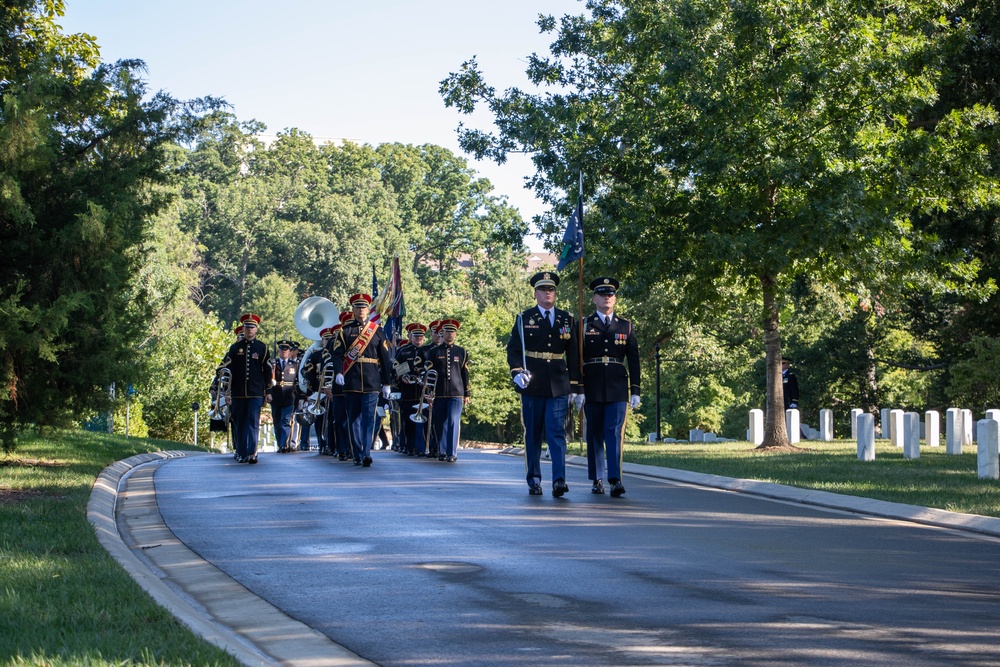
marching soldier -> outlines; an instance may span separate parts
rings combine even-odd
[[[353,458],[347,415],[344,387],[333,381],[331,385],[332,397],[331,407],[333,411],[327,414],[327,430],[331,456],[336,454],[340,461],[346,461]],[[327,358],[332,370],[330,378],[334,377],[341,368],[333,366],[332,356],[334,347],[337,343],[344,324],[353,319],[353,309],[339,313],[339,324],[332,327],[333,335],[327,346]]]
[[[279,453],[293,452],[293,444],[290,440],[292,415],[294,411],[297,397],[296,388],[298,372],[298,362],[291,360],[291,340],[283,339],[277,342],[278,358],[272,362],[273,383],[270,389],[272,417],[276,445]]]
[[[438,439],[430,412],[428,412],[428,420],[421,425],[426,430],[423,436],[426,442],[426,457],[435,459],[439,457],[439,450]],[[429,323],[427,340],[422,348],[420,348],[420,355],[425,361],[429,359],[433,349],[438,345],[440,339],[438,334],[441,324],[441,320],[436,320]]]
[[[231,393],[231,418],[234,424],[236,458],[237,462],[257,463],[257,449],[261,408],[270,398],[267,390],[272,377],[267,346],[256,338],[260,316],[248,313],[239,318],[243,328],[243,339],[237,341],[230,347],[221,364],[232,372]]]
[[[555,308],[555,290],[560,278],[555,272],[539,272],[529,280],[533,288],[536,305],[517,316],[507,347],[507,361],[516,390],[521,396],[522,416],[525,432],[525,454],[526,478],[530,495],[542,495],[541,444],[543,436],[548,444],[552,466],[553,496],[560,497],[570,490],[565,480],[566,435],[565,421],[569,396],[580,391],[579,356],[576,339],[576,322],[568,312]]]
[[[379,393],[386,399],[390,392],[390,377],[391,361],[389,355],[388,342],[381,327],[375,322],[367,320],[372,298],[367,294],[359,293],[350,296],[353,316],[343,327],[334,341],[332,359],[336,372],[335,383],[343,387],[348,426],[355,465],[367,467],[372,465],[371,448],[374,436],[375,414]]]
[[[469,359],[467,351],[463,348],[454,344],[460,324],[456,319],[445,319],[440,322],[442,333],[442,342],[431,350],[429,360],[437,374],[436,390],[432,410],[434,429],[438,436],[439,460],[453,462],[457,461],[457,451],[460,434],[460,420],[463,407],[469,403],[470,397],[469,370]]]
[[[617,498],[626,492],[621,480],[621,467],[625,422],[628,405],[634,410],[639,404],[640,366],[637,340],[632,324],[614,314],[619,280],[601,276],[590,283],[596,312],[584,319],[583,326],[583,377],[584,393],[577,396],[577,407],[584,406],[586,418],[586,432],[589,479],[593,481],[592,493],[604,494],[604,475],[611,486],[610,495]]]
[[[320,389],[319,383],[322,369],[323,335],[327,328],[320,332],[321,339],[311,344],[301,355],[297,385],[306,407],[310,405],[309,398],[315,395]],[[317,441],[320,447],[325,446],[325,433],[321,430],[319,418],[310,424],[311,417],[302,420],[298,446],[301,451],[308,451],[310,447],[310,435],[313,425],[316,425],[316,431]]]
[[[420,323],[410,323],[405,327],[409,340],[398,348],[395,359],[394,372],[396,379],[396,385],[400,394],[401,432],[402,437],[401,451],[409,456],[426,456],[422,432],[418,436],[419,425],[410,418],[420,402],[422,388],[419,379],[424,368],[424,363],[420,348],[423,344],[427,327]]]

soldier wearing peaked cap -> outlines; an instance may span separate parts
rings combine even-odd
[[[335,383],[343,387],[348,426],[355,465],[367,467],[372,465],[371,448],[375,433],[375,417],[379,394],[387,399],[390,392],[390,376],[391,362],[387,340],[381,327],[376,322],[367,320],[372,299],[368,294],[358,293],[350,297],[353,318],[345,323],[334,341],[332,360],[337,373]]]
[[[460,435],[460,421],[463,407],[469,403],[470,397],[469,370],[469,357],[466,349],[454,344],[460,324],[457,319],[445,319],[440,322],[442,334],[442,343],[431,349],[429,359],[437,376],[432,412],[434,430],[438,435],[439,460],[453,462],[457,461],[457,451]]]
[[[287,339],[277,340],[278,358],[272,361],[272,383],[269,391],[271,398],[272,419],[276,445],[279,453],[287,453],[293,451],[298,443],[292,443],[290,439],[292,428],[292,415],[294,411],[297,394],[296,389],[299,364],[291,358],[292,342]]]
[[[425,343],[420,349],[420,354],[424,360],[429,359],[432,351],[440,342],[440,332],[441,320],[434,320],[429,324]],[[427,451],[425,454],[428,458],[438,458],[440,453],[439,450],[437,434],[434,427],[433,420],[430,419],[421,425],[421,429],[426,429],[428,433],[423,433],[422,436],[426,442],[425,447]]]
[[[593,482],[592,493],[603,494],[605,474],[611,489],[611,497],[618,497],[625,493],[621,477],[622,453],[627,406],[639,407],[640,366],[637,340],[632,324],[614,313],[619,281],[609,277],[599,277],[590,282],[596,312],[587,317],[582,324],[583,334],[583,376],[584,394],[577,396],[577,407],[585,404],[588,463],[588,475]]]
[[[248,313],[239,318],[243,328],[244,338],[232,344],[220,365],[232,372],[231,393],[232,400],[231,417],[234,423],[236,461],[256,464],[261,407],[269,400],[268,390],[272,377],[267,346],[256,337],[261,318],[257,315]]]
[[[565,480],[566,437],[565,420],[570,396],[580,391],[579,362],[575,320],[568,312],[555,308],[555,290],[560,278],[555,272],[539,272],[528,281],[534,289],[535,306],[518,314],[507,347],[507,361],[516,390],[521,395],[522,417],[525,433],[525,454],[526,478],[530,495],[542,495],[541,444],[543,436],[548,444],[552,464],[553,496],[560,497],[570,490]]]

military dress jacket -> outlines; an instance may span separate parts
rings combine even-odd
[[[536,305],[520,314],[523,323],[524,337],[524,359],[522,359],[521,327],[516,318],[507,347],[507,360],[512,379],[523,370],[526,361],[531,380],[527,388],[515,390],[525,395],[541,397],[555,397],[581,392],[579,356],[575,319],[566,311],[553,308],[555,324],[550,326]]]
[[[229,369],[232,373],[231,396],[235,398],[263,398],[271,384],[272,374],[269,362],[270,357],[267,346],[259,340],[254,341],[240,340],[233,344],[223,359],[221,366]]]
[[[295,406],[299,367],[299,360],[284,360],[278,359],[273,361],[273,384],[270,391],[273,408],[279,409],[290,406]]]
[[[380,391],[382,385],[390,385],[391,360],[387,340],[381,326],[376,326],[375,332],[363,351],[345,375],[345,382],[343,388],[346,393],[375,393]],[[332,339],[331,361],[334,365],[335,374],[341,372],[345,356],[361,333],[365,324],[352,320],[342,326]]]
[[[609,403],[628,401],[630,395],[638,395],[640,384],[640,364],[637,340],[631,322],[612,314],[610,321],[606,326],[596,312],[583,319],[583,383],[586,402]]]
[[[416,401],[421,393],[421,386],[418,382],[406,383],[401,381],[402,373],[418,378],[422,376],[424,368],[424,358],[422,354],[425,350],[424,346],[418,348],[410,342],[406,342],[398,348],[395,358],[395,368],[406,364],[406,370],[402,370],[398,373],[394,371],[393,375],[394,385],[401,394],[400,400],[407,401]]]
[[[431,349],[429,358],[437,375],[435,391],[435,396],[445,398],[470,397],[469,370],[469,359],[468,352],[463,348],[457,345],[441,344]]]

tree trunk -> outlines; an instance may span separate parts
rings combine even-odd
[[[790,444],[785,424],[785,417],[781,371],[781,344],[779,328],[779,313],[775,295],[776,281],[774,276],[765,275],[760,277],[763,299],[763,311],[762,315],[765,341],[767,382],[763,441],[758,449],[789,446]]]

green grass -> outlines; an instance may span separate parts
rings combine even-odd
[[[811,441],[799,443],[800,451],[777,451],[757,450],[748,442],[714,443],[630,443],[625,446],[624,461],[739,478],[768,481],[798,487],[936,508],[958,512],[1000,517],[1000,481],[977,478],[976,446],[967,446],[961,455],[945,455],[945,447],[922,447],[919,459],[905,460],[901,449],[885,441],[876,441],[876,460],[871,462],[858,461],[856,442],[846,440],[824,443]]]
[[[195,449],[177,443],[72,431],[44,437],[26,434],[14,455],[0,456],[0,665],[238,665],[232,657],[194,635],[155,603],[100,546],[86,515],[86,507],[94,481],[105,466],[136,454],[165,449]]]

